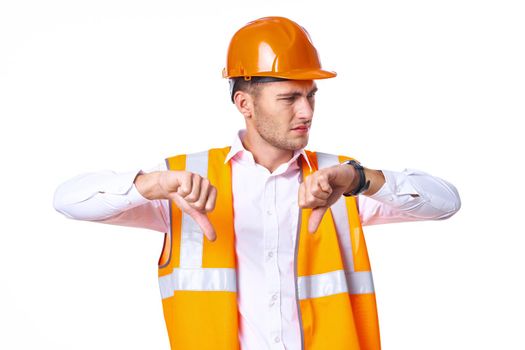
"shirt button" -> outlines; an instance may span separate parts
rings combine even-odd
[[[271,210],[267,210],[267,214],[270,215],[272,215],[272,211]]]
[[[272,297],[272,300],[275,301],[278,299],[278,295],[276,294],[275,293]]]
[[[267,258],[272,258],[274,254],[271,250],[270,252],[268,252],[267,256],[269,257]]]
[[[280,338],[279,336],[278,336],[274,338],[274,342],[277,343],[279,343],[281,339]]]

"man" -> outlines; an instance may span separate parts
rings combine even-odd
[[[230,79],[231,99],[245,119],[246,129],[239,130],[231,147],[215,148],[199,153],[169,157],[165,164],[146,172],[83,174],[61,185],[55,193],[55,208],[70,218],[148,228],[167,233],[159,263],[159,279],[165,318],[172,349],[380,349],[380,343],[373,282],[361,225],[406,221],[448,218],[460,209],[460,198],[454,186],[443,180],[416,170],[400,172],[368,169],[351,158],[306,150],[315,105],[316,79],[335,77],[335,73],[322,69],[317,53],[306,31],[296,23],[281,17],[266,17],[249,23],[238,31],[231,40],[223,76]]]

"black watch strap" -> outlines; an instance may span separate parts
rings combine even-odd
[[[365,191],[369,188],[370,184],[370,180],[367,180],[365,174],[363,166],[361,166],[361,164],[355,160],[349,160],[342,163],[343,164],[347,164],[353,166],[357,173],[359,177],[359,182],[357,187],[353,190],[349,192],[345,193],[342,194],[345,196],[355,196]]]

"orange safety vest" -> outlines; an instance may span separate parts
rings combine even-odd
[[[239,349],[236,271],[235,240],[231,176],[231,163],[224,164],[230,146],[187,155],[183,154],[165,159],[169,170],[184,170],[197,173],[206,178],[218,189],[215,209],[208,216],[217,234],[216,242],[209,242],[192,218],[170,203],[171,232],[165,234],[164,246],[159,262],[159,280],[165,320],[172,349],[189,350],[230,350]],[[351,349],[372,350],[381,349],[375,295],[370,265],[355,198],[342,196],[326,212],[315,235],[307,232],[311,208],[300,209],[295,258],[296,284],[296,295],[301,326],[302,350],[347,350]],[[313,170],[301,159],[302,179],[319,169],[341,163],[352,158],[305,150]]]

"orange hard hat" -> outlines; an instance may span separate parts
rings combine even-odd
[[[250,22],[236,32],[231,40],[228,50],[226,66],[223,70],[223,78],[230,78],[244,77],[248,81],[252,76],[269,77],[297,80],[308,80],[330,78],[335,77],[336,73],[322,69],[318,54],[306,30],[295,22],[283,17],[266,17]]]

